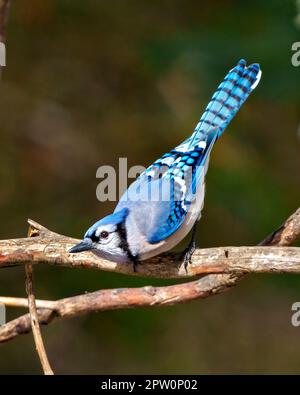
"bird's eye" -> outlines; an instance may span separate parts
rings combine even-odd
[[[102,231],[100,234],[100,238],[104,239],[108,238],[109,234],[107,231]]]

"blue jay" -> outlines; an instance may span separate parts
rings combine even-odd
[[[246,61],[242,59],[226,76],[213,95],[193,133],[189,138],[156,161],[143,172],[130,186],[120,200],[113,213],[98,221],[88,229],[82,241],[70,249],[70,253],[77,253],[89,250],[93,250],[100,256],[115,262],[132,262],[135,268],[138,262],[157,255],[173,248],[193,229],[193,237],[185,256],[184,264],[188,263],[195,247],[194,238],[196,224],[200,217],[204,202],[205,186],[204,180],[207,170],[211,151],[214,144],[224,131],[226,127],[245,101],[258,84],[261,76],[260,64],[252,64],[246,67]]]

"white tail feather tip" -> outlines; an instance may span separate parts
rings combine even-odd
[[[260,80],[262,75],[262,71],[260,69],[259,71],[256,78],[255,82],[252,84],[251,88],[252,90],[256,88]]]

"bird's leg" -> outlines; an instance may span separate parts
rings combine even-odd
[[[133,270],[135,273],[138,271],[136,270],[138,265],[141,263],[137,257],[132,257],[131,259],[133,266]]]
[[[192,234],[191,239],[189,243],[187,248],[183,251],[183,259],[184,267],[187,273],[187,267],[190,262],[191,264],[191,259],[193,254],[195,251],[196,247],[196,243],[195,238],[197,226],[198,220],[194,225],[192,230]]]

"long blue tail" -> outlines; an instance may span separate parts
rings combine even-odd
[[[195,129],[193,135],[184,143],[191,148],[207,138],[213,130],[217,130],[219,138],[231,120],[254,89],[258,85],[261,75],[260,65],[256,63],[246,67],[246,61],[242,59],[238,63],[226,76],[214,94]]]

